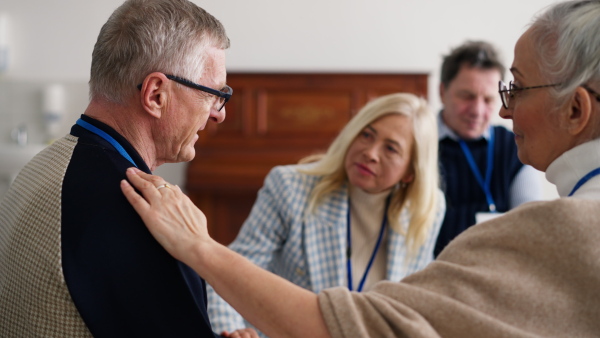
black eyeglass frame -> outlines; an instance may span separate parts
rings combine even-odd
[[[508,89],[506,85],[501,79],[499,82],[499,93],[502,103],[502,104],[505,109],[509,109],[508,102],[509,104],[511,98],[515,96],[510,92],[516,92],[529,89],[542,88],[547,87],[551,87],[561,85],[559,84],[553,84],[537,86],[526,87],[520,88],[515,88],[511,80],[509,83]],[[586,84],[582,84],[581,87],[585,89],[593,96],[594,96],[597,101],[600,102],[600,94],[592,89]],[[506,98],[505,97],[504,93],[508,93],[510,98]]]
[[[501,79],[499,82],[499,90],[498,92],[500,96],[502,104],[505,109],[509,109],[509,105],[510,99],[514,98],[514,93],[525,90],[557,86],[561,84],[551,84],[535,86],[523,87],[519,87],[515,88],[513,81],[510,81],[508,88],[506,85]],[[504,92],[508,96],[506,98]]]
[[[168,74],[164,74],[167,78],[188,87],[208,93],[216,96],[225,100],[223,102],[217,111],[221,111],[222,109],[229,100],[233,93],[233,89],[227,85],[222,89],[227,91],[218,90],[198,84],[187,79],[172,75]],[[137,86],[140,91],[143,85],[140,84]]]

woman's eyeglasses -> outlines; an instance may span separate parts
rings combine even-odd
[[[514,98],[517,92],[530,89],[532,89],[557,86],[561,84],[552,84],[536,86],[524,87],[516,87],[511,80],[508,87],[503,81],[499,81],[499,94],[504,108],[509,109],[514,100]],[[591,95],[595,97],[598,102],[600,102],[600,95],[595,91],[585,84],[580,86],[588,91]]]
[[[514,98],[517,92],[525,90],[540,88],[551,87],[559,85],[560,84],[552,84],[535,86],[525,87],[518,87],[513,84],[513,81],[510,81],[508,88],[506,85],[501,79],[499,82],[499,94],[504,108],[509,110],[510,105]]]

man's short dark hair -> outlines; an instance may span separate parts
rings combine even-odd
[[[496,69],[500,72],[501,78],[504,78],[505,68],[499,58],[498,53],[494,47],[489,43],[482,41],[468,41],[452,50],[449,55],[444,56],[441,71],[441,81],[446,88],[457,75],[461,67],[465,65],[482,69]]]

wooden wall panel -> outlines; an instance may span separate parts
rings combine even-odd
[[[289,74],[229,73],[228,84],[235,90],[226,107],[226,119],[222,124],[208,123],[206,130],[202,132],[196,146],[196,157],[188,166],[186,178],[186,189],[190,197],[207,215],[210,235],[222,244],[228,244],[234,239],[241,225],[247,216],[266,175],[271,168],[277,165],[292,164],[308,155],[324,151],[347,121],[368,101],[379,96],[396,92],[409,92],[427,98],[427,74]]]
[[[341,129],[349,118],[352,107],[352,97],[346,92],[325,92],[313,90],[302,90],[288,89],[286,90],[262,91],[258,94],[257,127],[258,134],[273,137],[304,137],[309,129],[313,133],[333,135]]]

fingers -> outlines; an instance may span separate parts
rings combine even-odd
[[[161,184],[155,184],[150,181],[153,180],[157,180],[154,178],[148,176],[150,176],[138,170],[139,169],[129,168],[126,172],[126,176],[131,184],[140,191],[146,200],[151,203],[152,199],[159,198],[160,194],[155,187]]]
[[[148,174],[136,168],[128,168],[126,172],[126,176],[133,186],[139,190],[147,201],[151,204],[154,200],[162,198],[162,193],[175,192],[182,192],[176,185],[169,185],[162,177]]]
[[[159,176],[150,175],[135,169],[130,168],[125,172],[129,182],[122,180],[121,189],[129,202],[140,216],[149,230],[158,242],[172,255],[185,263],[185,259],[192,259],[196,257],[189,253],[200,244],[205,246],[213,241],[208,234],[206,217],[177,186],[172,186]]]
[[[150,182],[151,186],[156,187],[157,187],[166,183],[164,179],[162,177],[149,174],[146,173],[136,168],[128,168],[127,173],[135,174],[139,177],[141,178],[145,181]]]
[[[162,190],[177,192],[181,193],[179,187],[170,185],[164,181],[161,177],[147,174],[136,168],[130,168],[125,172],[129,182],[126,180],[122,180],[120,186],[126,198],[140,216],[145,220],[151,210],[151,206],[163,198],[162,192],[158,188],[162,186]],[[141,195],[133,188],[135,187],[143,195]]]
[[[136,192],[134,188],[126,180],[122,180],[120,185],[121,189],[124,194],[126,198],[136,211],[139,214],[145,213],[144,212],[151,207],[146,200]]]
[[[245,329],[241,329],[231,332],[230,334],[227,330],[220,334],[225,337],[234,338],[257,338],[259,337],[257,333],[254,329],[250,328],[243,328]]]

